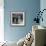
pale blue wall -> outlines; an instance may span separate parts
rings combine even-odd
[[[39,11],[40,7],[40,0],[4,0],[4,34],[5,38],[4,36],[5,40],[12,41],[17,41],[21,38],[25,36],[29,31],[31,31],[34,17],[36,17],[36,12]],[[13,11],[24,11],[26,16],[26,20],[25,23],[26,21],[26,25],[22,27],[12,27],[10,24],[10,12]]]
[[[46,9],[46,0],[40,0],[40,10],[43,11],[41,10]],[[45,26],[46,28],[46,11],[44,11],[42,17],[43,17],[43,21],[44,22],[40,21],[40,25]]]

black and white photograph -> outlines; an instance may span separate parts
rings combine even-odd
[[[11,12],[11,25],[17,25],[15,26],[24,25],[25,21],[25,16],[24,12]]]

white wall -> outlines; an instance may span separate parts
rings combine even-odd
[[[4,5],[3,0],[0,0],[0,42],[3,42],[4,40],[4,7],[3,9]]]

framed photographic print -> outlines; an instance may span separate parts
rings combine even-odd
[[[25,24],[25,13],[23,12],[11,12],[11,25],[16,26],[24,26]]]

